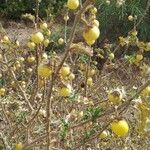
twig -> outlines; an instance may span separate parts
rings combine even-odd
[[[50,126],[51,114],[52,102],[51,98],[53,86],[55,82],[55,78],[56,79],[59,72],[64,63],[67,58],[70,51],[70,47],[74,39],[75,34],[77,25],[81,18],[82,13],[85,11],[87,6],[91,3],[93,2],[90,0],[86,0],[84,4],[83,5],[83,6],[79,11],[76,16],[74,22],[72,29],[72,31],[69,38],[69,41],[66,47],[65,53],[59,65],[58,66],[58,67],[52,76],[51,84],[50,87],[48,95],[49,100],[48,98],[47,102],[47,106],[46,110],[47,114],[46,120],[47,118],[47,129],[46,127],[47,133],[47,150],[50,150],[51,149],[50,140],[51,140],[50,137]]]

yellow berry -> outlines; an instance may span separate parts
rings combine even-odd
[[[47,39],[46,38],[43,42],[43,43],[46,48],[49,44],[51,42]]]
[[[75,76],[72,72],[68,77],[69,80],[74,80],[75,78]]]
[[[91,13],[96,14],[97,12],[97,8],[95,7],[91,9]]]
[[[115,105],[120,103],[122,99],[122,94],[118,91],[112,91],[114,92],[109,92],[108,95],[108,99],[112,104],[116,104]]]
[[[100,139],[104,139],[108,137],[108,131],[104,130],[100,135],[99,137]]]
[[[99,21],[95,19],[93,21],[93,25],[99,27]]]
[[[49,30],[47,30],[45,34],[48,36],[52,35],[51,34],[51,31]]]
[[[149,95],[150,95],[150,86],[147,87],[143,90],[141,94],[144,96]]]
[[[92,86],[93,84],[93,80],[90,76],[87,80],[87,84],[88,86]]]
[[[88,75],[91,76],[95,75],[96,74],[96,70],[95,69],[91,69],[91,71],[90,69]]]
[[[15,145],[15,150],[23,150],[23,148],[22,143],[19,143]]]
[[[38,32],[34,34],[31,36],[32,43],[33,42],[37,44],[41,44],[39,43],[43,42],[44,38],[43,34],[40,32]]]
[[[65,15],[64,18],[65,21],[68,21],[69,20],[69,16],[67,15]]]
[[[0,88],[0,96],[4,96],[6,92],[5,88]]]
[[[63,66],[60,71],[61,76],[64,77],[68,76],[70,73],[70,67],[68,66]]]
[[[40,28],[43,30],[47,29],[48,26],[47,23],[44,23],[40,25]]]
[[[146,45],[146,49],[144,50],[149,51],[150,51],[150,43],[149,41]]]
[[[70,96],[71,92],[71,87],[67,86],[69,87],[64,87],[60,89],[59,94],[59,95],[63,97],[66,97]]]
[[[72,10],[74,10],[78,8],[79,6],[79,0],[68,0],[67,3],[67,7]]]
[[[46,65],[42,64],[41,63],[38,67],[38,75],[41,77],[47,78],[51,76],[52,72],[51,68]]]
[[[64,41],[61,37],[58,41],[58,44],[61,45],[65,42]]]
[[[33,69],[32,68],[28,68],[27,71],[28,73],[32,73]]]
[[[35,61],[35,57],[33,56],[28,56],[27,59],[28,62],[31,63]]]
[[[113,60],[115,56],[114,57],[114,53],[110,53],[109,55],[109,59],[112,60]]]
[[[83,34],[83,36],[86,42],[92,44],[90,45],[94,44],[94,41],[99,37],[100,33],[99,28],[96,26],[94,26],[86,30]]]
[[[34,49],[36,45],[35,44],[34,42],[28,42],[27,45],[30,49]]]
[[[128,134],[129,128],[128,123],[124,120],[121,120],[117,121],[113,121],[111,124],[111,128],[114,134],[115,133],[118,137],[122,137]]]
[[[143,59],[143,55],[141,54],[137,54],[136,57],[136,61],[138,62],[142,60]]]
[[[135,20],[134,19],[132,15],[130,15],[129,17],[128,15],[128,20],[131,21]]]

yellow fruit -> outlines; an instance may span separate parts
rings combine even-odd
[[[63,97],[66,97],[70,96],[71,92],[71,87],[67,86],[69,87],[64,87],[60,89],[59,94],[59,95]]]
[[[138,32],[137,31],[133,31],[131,34],[134,36],[137,36]]]
[[[95,40],[86,40],[86,43],[90,46],[94,44],[95,42]]]
[[[115,105],[120,103],[122,99],[122,94],[118,91],[115,91],[108,93],[108,99],[112,104],[116,104]]]
[[[2,40],[2,42],[6,43],[10,43],[10,40],[8,36],[4,36]]]
[[[2,54],[0,54],[0,55],[0,59],[2,62],[3,58]]]
[[[15,150],[23,150],[23,148],[22,143],[19,143],[15,145]]]
[[[143,90],[141,94],[144,96],[149,95],[150,95],[150,86],[147,87]]]
[[[31,63],[35,61],[35,57],[33,56],[28,56],[27,59],[28,62]]]
[[[47,23],[44,23],[40,25],[40,28],[43,30],[47,29],[48,26]]]
[[[43,42],[43,43],[46,48],[49,44],[51,42],[47,39],[46,38]]]
[[[90,70],[88,75],[91,76],[95,75],[96,74],[96,70],[94,69],[92,69]]]
[[[93,25],[99,27],[99,21],[95,19],[93,21]]]
[[[38,75],[42,77],[47,78],[51,76],[52,72],[51,68],[46,65],[42,64],[41,63],[38,67]]]
[[[27,71],[28,73],[32,73],[33,69],[32,68],[28,68]]]
[[[128,15],[128,20],[131,21],[135,20],[134,19],[132,15],[130,15],[129,17]]]
[[[65,21],[68,21],[69,20],[69,16],[67,15],[65,15],[64,18]]]
[[[83,33],[83,36],[86,42],[91,44],[91,46],[98,37],[99,37],[100,33],[99,28],[96,26],[94,26],[90,28]]]
[[[61,76],[64,77],[68,76],[70,73],[70,67],[66,66],[63,66],[60,71]]]
[[[67,3],[67,7],[72,10],[74,10],[78,8],[79,6],[79,0],[68,0]]]
[[[88,86],[92,86],[93,84],[93,80],[90,76],[87,80],[87,84]]]
[[[17,47],[21,46],[20,45],[19,41],[18,40],[15,42]]]
[[[31,38],[32,42],[36,43],[37,44],[41,44],[39,43],[43,42],[44,38],[43,34],[40,32],[36,32],[38,33],[32,34]]]
[[[100,135],[99,138],[102,139],[109,137],[108,136],[108,131],[104,130]]]
[[[28,42],[27,45],[30,49],[34,49],[36,45],[35,44],[34,42]]]
[[[72,72],[68,77],[69,80],[74,80],[75,78],[75,76]]]
[[[5,95],[6,91],[4,88],[0,88],[0,96],[4,96]]]
[[[96,14],[97,12],[97,8],[95,7],[91,9],[91,13]]]
[[[150,42],[148,42],[146,46],[146,51],[150,51]]]
[[[114,133],[118,136],[121,137],[125,136],[125,134],[126,136],[129,130],[129,127],[127,122],[125,120],[121,120],[119,121],[113,121],[111,124],[111,128],[113,132]]]
[[[20,57],[17,59],[21,62],[23,62],[25,59],[22,57]]]
[[[115,56],[114,57],[114,53],[110,53],[109,55],[109,59],[112,60],[113,60]]]
[[[61,45],[65,42],[64,41],[61,37],[58,41],[58,44]]]
[[[143,55],[141,54],[137,54],[136,57],[136,61],[138,62],[142,60],[143,59]]]
[[[42,59],[46,59],[44,60],[48,59],[48,55],[45,53],[42,54]]]
[[[52,35],[51,34],[51,31],[49,30],[47,30],[45,34],[48,36]]]

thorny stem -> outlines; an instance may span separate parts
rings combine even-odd
[[[46,110],[47,114],[47,118],[46,116],[47,122],[47,128],[46,126],[47,134],[47,150],[51,150],[51,145],[50,142],[51,144],[50,140],[51,142],[50,134],[50,128],[51,114],[52,102],[51,98],[53,86],[55,82],[55,78],[56,79],[59,72],[64,63],[67,58],[70,51],[70,47],[74,39],[75,34],[77,25],[81,18],[81,16],[86,9],[87,6],[91,3],[93,2],[90,0],[86,0],[84,4],[83,5],[83,6],[79,11],[76,16],[74,22],[71,34],[70,33],[69,41],[66,47],[66,50],[64,56],[61,61],[58,67],[52,76],[51,84],[50,87],[48,95],[47,106]]]

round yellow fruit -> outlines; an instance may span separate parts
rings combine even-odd
[[[143,55],[141,54],[137,54],[136,57],[136,61],[138,62],[142,60],[143,59]]]
[[[35,61],[35,57],[33,56],[28,56],[27,59],[28,62],[31,63]]]
[[[115,58],[114,53],[110,53],[109,55],[109,59],[112,60]]]
[[[145,48],[146,51],[150,51],[150,42],[148,42],[146,46],[146,50]]]
[[[33,42],[37,44],[41,44],[39,43],[43,42],[44,38],[43,34],[40,32],[38,32],[34,34],[31,36],[32,43]]]
[[[47,23],[44,23],[40,25],[40,28],[44,30],[47,29],[48,26]]]
[[[0,88],[0,96],[4,96],[5,95],[6,91],[4,88]]]
[[[102,139],[109,137],[108,136],[108,131],[104,130],[100,135],[99,138]]]
[[[150,86],[147,87],[143,90],[141,94],[144,96],[149,95],[150,95]]]
[[[36,45],[35,44],[34,42],[28,42],[27,45],[30,49],[34,49]]]
[[[63,37],[62,39],[61,37],[58,41],[58,44],[61,45],[64,43]]]
[[[93,21],[93,25],[99,27],[99,21],[95,19]]]
[[[128,15],[128,20],[131,21],[135,20],[134,19],[132,15],[130,15],[129,17]]]
[[[87,80],[87,84],[88,86],[92,86],[93,84],[93,80],[90,76]]]
[[[108,94],[108,99],[111,103],[116,105],[120,103],[122,99],[122,94],[118,91],[114,91],[109,93]]]
[[[60,89],[59,94],[59,95],[63,97],[67,97],[70,96],[71,92],[71,88],[69,87],[64,87]]]
[[[97,41],[93,40],[86,40],[86,43],[90,46],[92,45]]]
[[[47,78],[51,76],[52,72],[51,68],[50,68],[46,65],[42,64],[38,66],[38,75],[41,77]]]
[[[96,74],[96,70],[95,69],[91,69],[88,74],[90,76],[92,76]]]
[[[124,120],[120,120],[118,121],[113,121],[111,124],[111,128],[114,134],[115,134],[119,137],[122,137],[127,135],[129,130],[129,128],[128,123]]]
[[[75,78],[75,76],[72,72],[68,77],[69,80],[74,80]]]
[[[46,38],[43,42],[43,43],[46,48],[49,44],[51,42],[47,39]]]
[[[67,15],[66,16],[65,14],[64,19],[66,22],[69,20],[69,16]]]
[[[60,73],[62,77],[65,77],[69,75],[70,73],[70,67],[66,66],[64,66],[60,69]]]
[[[97,12],[97,8],[95,7],[91,9],[91,13],[96,14]]]
[[[96,26],[94,26],[90,28],[83,33],[83,36],[86,42],[88,43],[93,43],[93,41],[94,41],[100,36],[100,32],[98,27]],[[91,45],[92,45],[93,44],[91,44]]]
[[[78,8],[79,6],[79,0],[68,0],[67,3],[67,7],[72,10],[74,10]]]
[[[19,143],[15,145],[15,150],[23,150],[23,148],[22,143]]]

